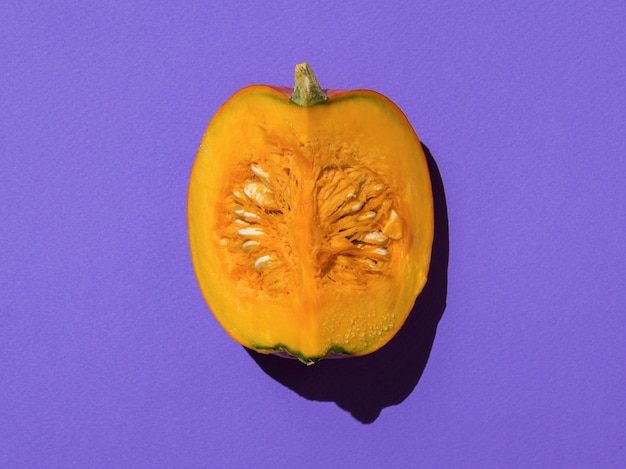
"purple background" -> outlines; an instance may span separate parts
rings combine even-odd
[[[0,467],[626,467],[626,9],[623,2],[385,2],[284,2],[266,6],[229,2],[190,2],[179,6],[116,2],[61,8],[37,2],[6,2],[0,11]],[[373,360],[302,368],[255,359],[226,336],[208,311],[197,285],[187,249],[186,194],[191,166],[205,126],[223,101],[250,83],[291,84],[294,64],[309,60],[324,87],[377,89],[402,108],[429,149],[442,177],[449,225],[449,260],[446,285],[445,258],[439,268],[439,299],[448,301],[433,342],[414,324],[398,343]]]

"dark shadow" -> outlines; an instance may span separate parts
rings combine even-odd
[[[307,367],[298,361],[248,351],[257,364],[271,377],[307,399],[319,401],[335,401],[338,406],[351,413],[354,418],[364,423],[371,423],[377,419],[383,408],[401,403],[409,396],[417,384],[426,366],[434,340],[438,323],[442,316],[446,306],[448,261],[449,255],[449,235],[446,198],[440,173],[429,149],[422,144],[427,159],[433,187],[435,225],[432,257],[428,280],[403,327],[389,343],[377,352],[366,356],[343,359],[327,359]]]

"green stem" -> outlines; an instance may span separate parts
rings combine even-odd
[[[293,92],[291,96],[291,101],[300,106],[306,107],[315,105],[324,102],[328,99],[326,95],[320,86],[309,64],[307,63],[297,64],[295,68],[295,84]]]

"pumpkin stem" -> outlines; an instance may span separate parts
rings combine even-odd
[[[291,96],[291,101],[300,106],[307,107],[324,102],[328,99],[318,82],[309,64],[305,62],[301,64],[296,65],[295,70],[295,84],[293,92]]]

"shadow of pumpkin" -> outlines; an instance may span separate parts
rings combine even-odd
[[[269,355],[265,355],[246,349],[262,370],[272,378],[309,400],[322,401],[332,401],[362,423],[373,423],[385,407],[400,404],[411,394],[423,373],[431,351],[438,325],[446,306],[448,261],[449,257],[449,234],[446,197],[440,173],[429,149],[422,143],[427,160],[432,183],[434,200],[434,239],[431,263],[428,280],[403,327],[389,343],[375,353],[361,357],[323,360],[308,367],[297,361]]]

